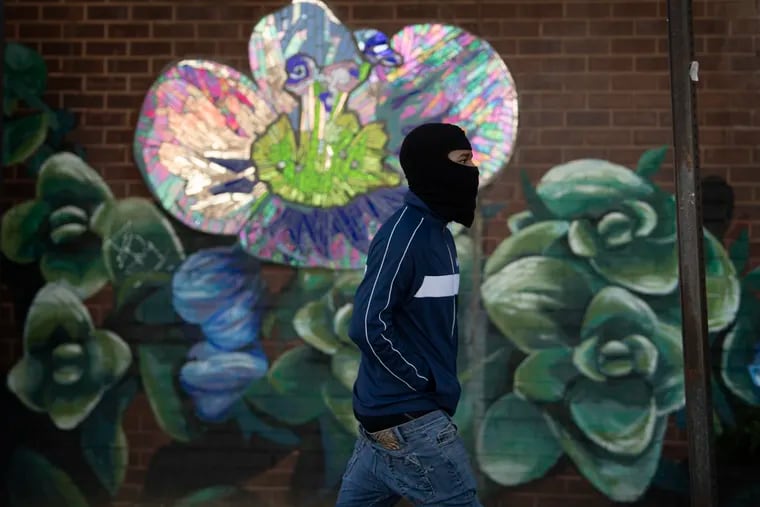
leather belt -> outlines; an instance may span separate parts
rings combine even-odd
[[[381,446],[389,450],[397,450],[401,449],[401,443],[392,428],[382,430],[372,433],[367,433],[369,437]]]

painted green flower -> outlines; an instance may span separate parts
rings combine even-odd
[[[507,222],[513,234],[499,245],[486,263],[484,276],[490,276],[511,262],[527,255],[541,255],[564,259],[576,265],[590,268],[589,276],[598,288],[610,284],[623,287],[645,299],[660,318],[680,327],[680,308],[678,286],[678,258],[674,198],[660,189],[646,177],[658,168],[664,154],[664,150],[653,150],[642,155],[637,172],[602,160],[582,159],[555,167],[544,176],[535,189],[524,180],[524,190],[530,209],[511,216]],[[716,332],[725,329],[734,321],[739,306],[740,292],[736,271],[724,247],[709,231],[704,230],[704,251],[709,331]]]
[[[133,360],[130,350],[120,337],[111,332],[95,328],[88,312],[77,296],[63,284],[51,283],[43,287],[37,294],[30,308],[24,330],[24,351],[22,359],[14,366],[8,375],[8,386],[30,410],[48,413],[56,426],[65,430],[73,429],[85,419],[100,401],[106,391],[122,377]]]
[[[535,194],[538,209],[521,213],[509,219],[513,233],[536,221],[551,219],[569,222],[568,242],[573,255],[587,259],[594,270],[609,281],[640,293],[650,295],[663,295],[674,291],[678,282],[675,219],[675,202],[672,196],[658,190],[650,181],[625,167],[603,160],[583,159],[556,166],[545,174],[536,187]]]
[[[662,322],[644,301],[625,288],[612,286],[597,288],[594,273],[581,265],[552,257],[526,256],[508,264],[488,277],[481,288],[485,307],[492,321],[509,340],[526,355],[514,374],[513,392],[496,401],[489,409],[481,430],[478,451],[479,465],[492,480],[505,485],[519,484],[543,476],[563,453],[567,453],[592,484],[616,501],[633,501],[646,490],[657,467],[668,414],[682,407],[684,402],[680,329]],[[520,435],[528,432],[531,449],[524,448]]]
[[[65,282],[80,298],[86,298],[98,291],[106,283],[108,276],[101,250],[101,241],[92,226],[94,219],[104,203],[111,201],[113,197],[109,188],[99,175],[80,158],[70,153],[59,153],[49,158],[41,167],[37,182],[37,199],[18,204],[3,215],[0,245],[3,253],[13,262],[24,263],[39,261],[42,274],[47,282]]]

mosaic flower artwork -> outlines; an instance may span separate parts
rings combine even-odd
[[[382,222],[400,205],[406,185],[397,158],[403,136],[419,123],[438,121],[460,124],[472,141],[481,173],[481,185],[486,185],[510,159],[517,129],[517,96],[513,80],[501,57],[486,42],[454,26],[431,24],[409,25],[391,37],[372,29],[349,31],[323,3],[313,0],[295,0],[292,4],[258,21],[249,42],[250,76],[213,61],[183,60],[173,65],[160,76],[149,91],[143,105],[134,143],[135,156],[148,184],[163,206],[186,225],[210,234],[237,235],[245,251],[261,259],[296,266],[341,269],[361,269],[371,238]]]

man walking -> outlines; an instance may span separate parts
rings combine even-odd
[[[360,424],[360,436],[345,471],[336,507],[393,506],[403,497],[420,506],[479,506],[474,475],[464,446],[451,419],[458,404],[461,390],[457,375],[457,298],[459,286],[459,270],[453,238],[447,227],[448,222],[457,222],[469,228],[473,222],[480,175],[473,162],[471,145],[462,129],[452,124],[431,123],[420,126],[409,133],[402,143],[399,159],[410,188],[403,206],[379,230],[370,246],[365,276],[356,293],[349,335],[361,350],[361,361],[353,398],[354,412]]]

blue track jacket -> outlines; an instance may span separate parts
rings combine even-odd
[[[458,336],[456,315],[459,284],[459,270],[454,240],[444,221],[436,216],[417,196],[409,192],[405,199],[405,205],[386,221],[374,238],[369,249],[365,276],[357,290],[349,332],[350,338],[361,349],[361,360],[353,395],[354,410],[358,415],[379,416],[408,412],[441,409],[453,415],[459,400],[461,390],[457,375]]]

